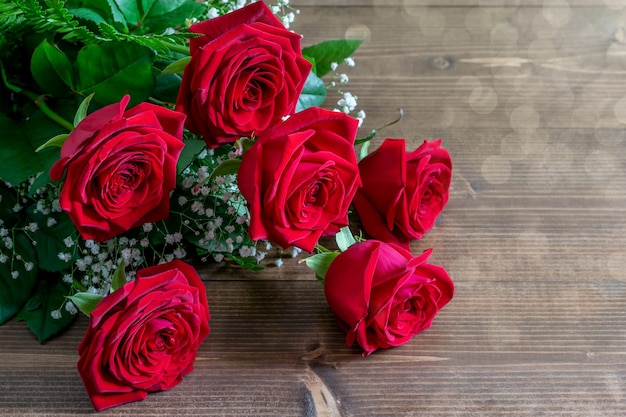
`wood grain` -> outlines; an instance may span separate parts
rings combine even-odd
[[[361,135],[396,118],[398,108],[404,109],[404,120],[386,129],[374,141],[374,148],[386,137],[405,137],[412,148],[428,138],[442,138],[455,163],[450,201],[434,230],[411,247],[414,254],[433,246],[432,261],[447,268],[456,284],[456,295],[430,328],[404,346],[362,358],[358,350],[347,346],[324,299],[323,289],[304,266],[285,256],[285,264],[253,275],[230,265],[202,265],[212,315],[211,334],[201,349],[195,370],[174,390],[152,395],[145,401],[106,411],[109,416],[510,416],[626,416],[626,51],[623,4],[610,0],[516,1],[349,1],[309,0],[296,3],[301,12],[293,27],[307,45],[329,37],[365,36],[346,89],[359,96],[359,107],[368,112]],[[75,369],[76,349],[87,323],[81,318],[69,332],[41,347],[21,323],[12,322],[0,327],[0,416],[74,416],[94,413]]]

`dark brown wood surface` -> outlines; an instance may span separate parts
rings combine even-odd
[[[210,335],[200,351],[195,370],[171,391],[150,395],[147,400],[104,412],[109,416],[405,416],[626,416],[626,6],[619,0],[488,1],[348,0],[293,1],[301,12],[292,28],[303,35],[304,46],[330,37],[365,36],[346,89],[356,95],[367,114],[362,134],[395,118],[399,107],[405,110],[403,120],[380,133],[372,147],[387,137],[405,137],[413,148],[426,139],[441,138],[454,159],[454,175],[450,201],[434,230],[412,247],[414,254],[433,246],[432,261],[446,267],[456,284],[456,296],[435,320],[433,326],[406,345],[363,358],[356,348],[347,347],[312,273],[292,259],[255,275],[229,266],[203,266],[212,318]],[[22,323],[10,322],[0,328],[0,415],[36,417],[94,414],[76,370],[77,348],[87,323],[81,318],[68,333],[42,346],[37,343]]]

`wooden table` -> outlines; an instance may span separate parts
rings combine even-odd
[[[402,107],[406,117],[376,138],[375,147],[386,137],[406,137],[413,148],[426,138],[442,138],[455,163],[450,201],[434,230],[412,247],[414,254],[433,246],[433,262],[445,266],[456,283],[455,299],[438,315],[432,327],[407,345],[363,358],[357,349],[346,347],[319,285],[306,267],[288,258],[280,269],[272,266],[256,275],[231,267],[203,267],[212,316],[210,336],[200,350],[195,371],[173,390],[152,395],[146,400],[102,413],[111,416],[431,416],[626,416],[626,10],[624,1],[614,0],[430,0],[301,0],[293,29],[303,34],[305,46],[329,37],[366,36],[366,41],[355,56],[357,66],[349,71],[349,88],[367,114],[363,132],[394,119]],[[0,416],[47,416],[86,415],[94,413],[75,368],[77,347],[87,323],[80,319],[68,333],[42,346],[37,343],[23,324],[13,321],[0,328]]]

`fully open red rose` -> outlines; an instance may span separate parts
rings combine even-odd
[[[175,108],[188,116],[186,126],[192,132],[203,136],[209,147],[215,147],[264,130],[280,121],[282,117],[293,113],[311,67],[310,63],[302,57],[300,43],[301,36],[286,29],[263,2],[259,1],[231,13],[192,25],[190,30],[204,35],[190,40],[191,60],[185,68]]]
[[[406,247],[411,239],[419,239],[433,227],[436,219],[447,203],[452,172],[452,163],[448,152],[440,146],[442,141],[426,141],[417,149],[410,153],[405,152],[405,139],[386,139],[380,147],[361,161],[359,167],[363,184],[354,199],[354,206],[361,220],[364,230],[372,237],[383,241],[399,243]]]
[[[177,260],[169,263],[151,267],[138,271],[136,280],[127,284],[101,300],[91,314],[88,328],[78,350],[80,356],[77,367],[91,401],[97,411],[127,403],[145,399],[149,392],[167,390],[178,384],[186,374],[192,371],[198,347],[209,333],[209,313],[205,287],[192,266]]]
[[[50,177],[55,181],[60,180],[67,168],[67,173],[60,194],[60,204],[62,209],[67,212],[83,238],[104,241],[137,226],[167,218],[169,214],[169,195],[176,185],[176,163],[183,147],[182,136],[185,115],[156,105],[143,103],[125,111],[130,98],[126,95],[120,103],[110,105],[94,112],[81,121],[68,137],[61,150],[61,159],[51,168]]]
[[[347,332],[346,343],[351,346],[356,340],[366,356],[379,348],[387,348],[401,345],[407,342],[416,334],[428,328],[439,310],[452,299],[454,288],[453,283],[444,269],[438,266],[426,263],[430,255],[430,249],[417,257],[413,257],[411,253],[397,245],[372,240],[355,243],[337,256],[330,266],[325,277],[325,294],[330,307],[337,316],[340,327]]]
[[[356,120],[342,113],[316,108],[310,108],[292,116],[272,130],[262,133],[254,144],[244,155],[238,174],[238,185],[243,196],[247,201],[250,213],[249,233],[252,239],[268,239],[285,248],[292,245],[311,252],[322,234],[333,234],[348,223],[347,216],[350,203],[360,183],[355,152],[353,146],[358,126]]]

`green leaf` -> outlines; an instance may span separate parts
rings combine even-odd
[[[31,72],[36,82],[43,90],[55,96],[64,96],[69,95],[74,87],[74,75],[71,61],[61,50],[47,40],[43,40],[37,47],[34,52],[31,59]]]
[[[27,236],[22,232],[18,232],[15,236],[14,243],[15,252],[21,256],[22,261],[14,260],[13,267],[20,275],[16,278],[12,278],[11,262],[0,263],[0,324],[4,323],[16,314],[30,296],[37,281],[37,263],[35,250]],[[24,267],[24,262],[31,262],[35,265],[29,272]]]
[[[327,272],[330,265],[339,254],[338,252],[324,252],[305,258],[304,261],[309,268],[313,270],[318,278],[322,281],[324,280]]]
[[[161,75],[174,74],[183,74],[185,68],[192,58],[190,57],[185,57],[173,62],[166,67],[162,70]]]
[[[39,152],[44,149],[50,147],[62,147],[63,143],[65,142],[69,135],[70,134],[60,134],[55,136],[40,146],[35,150],[35,152]]]
[[[225,256],[233,261],[239,265],[244,267],[249,270],[254,272],[263,270],[264,268],[258,264],[255,258],[241,258],[229,253],[226,253]]]
[[[339,249],[342,252],[346,251],[348,248],[356,242],[352,233],[347,226],[340,229],[338,233],[334,236]]]
[[[72,259],[65,261],[61,260],[58,255],[60,253],[67,253],[69,249],[64,242],[65,239],[76,234],[76,230],[69,216],[65,213],[52,213],[44,216],[40,213],[33,213],[34,205],[29,208],[28,221],[38,223],[38,229],[32,233],[32,237],[37,243],[37,255],[40,268],[49,271],[62,271],[72,264],[77,255],[72,253]],[[49,217],[55,218],[56,222],[53,226],[48,226],[47,221]]]
[[[141,20],[141,13],[139,9],[139,5],[137,0],[114,0],[114,2],[117,7],[122,13],[125,19],[130,26],[136,26]]]
[[[296,112],[298,112],[313,106],[320,106],[326,98],[327,91],[323,81],[311,71],[306,81],[296,107]]]
[[[94,96],[94,92],[83,99],[74,117],[73,125],[76,127],[83,119],[87,116],[90,103]]]
[[[142,25],[145,30],[154,33],[159,33],[171,27],[184,27],[188,18],[199,17],[206,11],[206,7],[199,2],[192,0],[142,0],[144,13]]]
[[[116,269],[113,275],[111,285],[111,292],[112,292],[124,286],[127,281],[125,271],[125,263],[123,259]]]
[[[84,94],[95,93],[94,101],[101,106],[110,104],[120,101],[125,94],[130,94],[131,98],[130,107],[146,100],[151,94],[155,86],[155,81],[152,71],[152,64],[155,54],[151,49],[134,43],[118,42],[111,42],[98,45],[89,45],[81,49],[78,54],[77,62],[79,78],[78,83],[78,89]]]
[[[182,79],[181,75],[175,74],[167,74],[156,77],[156,86],[153,92],[152,96],[158,100],[165,102],[172,103],[176,102],[178,93]]]
[[[177,175],[183,172],[187,166],[189,166],[195,157],[199,154],[207,147],[205,141],[192,139],[184,141],[184,147],[179,157],[177,164]]]
[[[5,113],[0,113],[0,150],[0,178],[12,184],[17,184],[42,171],[51,166],[59,158],[59,150],[55,148],[49,148],[37,153],[35,149],[47,141],[50,137],[64,132],[63,128],[46,118],[41,112],[37,111],[31,115],[27,121],[17,122],[7,117]]]
[[[72,301],[79,310],[87,316],[89,317],[91,313],[96,307],[98,304],[104,297],[103,295],[90,293],[86,292],[80,292],[71,296],[67,296],[68,299]]]
[[[237,159],[228,159],[224,161],[214,169],[206,181],[207,182],[213,181],[216,177],[220,176],[233,175],[237,174],[239,168],[241,164],[241,161]]]
[[[335,39],[331,40],[327,40],[311,46],[302,49],[302,54],[315,60],[315,74],[321,77],[331,71],[331,65],[333,62],[340,63],[345,59],[351,56],[361,44],[363,40],[361,39]]]
[[[60,282],[49,286],[47,280],[40,280],[36,293],[26,302],[17,316],[17,320],[24,321],[41,343],[44,343],[70,325],[76,317],[63,309],[59,309],[64,303],[67,292],[67,290]],[[51,314],[53,310],[59,310],[61,317],[57,319],[53,318]]]

